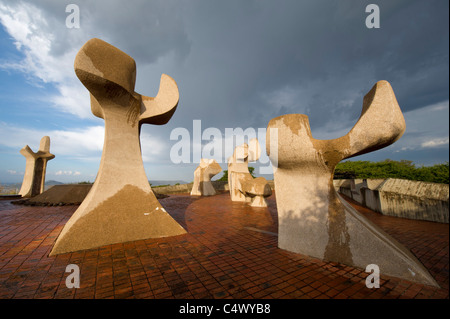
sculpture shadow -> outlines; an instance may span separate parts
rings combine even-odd
[[[277,209],[278,227],[278,248],[308,256],[319,258],[325,261],[336,261],[337,250],[341,255],[346,257],[338,261],[352,264],[352,258],[349,245],[350,238],[345,225],[345,214],[342,214],[340,220],[334,218],[330,218],[329,214],[319,214],[318,212],[328,208],[324,207],[326,202],[320,195],[315,198],[311,198],[306,208],[303,203],[299,202],[298,205],[303,207],[301,212],[292,210],[281,212]]]
[[[189,233],[189,218],[186,217],[186,213],[191,205],[197,201],[201,200],[201,196],[180,195],[174,196],[173,195],[159,200],[160,204],[164,207],[169,214],[173,218]],[[179,199],[182,198],[182,200]]]

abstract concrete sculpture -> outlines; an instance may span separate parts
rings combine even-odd
[[[40,142],[40,146],[38,152],[34,153],[27,144],[20,152],[26,159],[26,167],[24,176],[21,188],[18,194],[24,197],[32,197],[41,194],[44,190],[46,169],[48,161],[56,157],[49,152],[50,148],[50,139],[48,136],[44,136]]]
[[[401,137],[405,130],[405,121],[390,84],[385,81],[379,81],[364,97],[362,112],[360,118],[347,135],[333,140],[316,140],[312,136],[307,115],[291,114],[274,118],[269,122],[266,139],[266,150],[274,166],[275,189],[279,220],[279,231],[278,244],[280,248],[315,257],[328,261],[332,261],[363,268],[370,264],[378,264],[381,274],[404,278],[409,280],[437,286],[436,281],[410,251],[365,218],[339,197],[333,186],[333,174],[336,165],[343,159],[377,150],[393,143]],[[272,140],[270,135],[276,133],[278,141],[278,154],[270,154]]]
[[[248,162],[257,161],[261,154],[261,150],[258,139],[254,138],[249,141],[249,145],[245,143],[235,148],[233,155],[228,160],[228,181],[230,194],[232,201],[239,201],[250,202],[251,206],[256,207],[268,207],[265,198],[272,194],[271,188],[264,177],[253,178],[250,173],[248,167]]]
[[[108,43],[95,38],[88,41],[77,54],[74,65],[76,74],[80,80],[90,92],[92,114],[105,120],[105,135],[103,151],[99,170],[95,181],[88,195],[77,210],[66,224],[54,246],[51,255],[97,247],[104,245],[156,237],[164,237],[182,234],[186,231],[165,211],[156,198],[150,187],[142,161],[139,138],[140,126],[145,123],[160,125],[167,123],[175,111],[179,97],[177,85],[171,77],[162,74],[158,95],[154,98],[142,96],[134,91],[136,72],[135,62],[131,57]]]
[[[211,178],[217,174],[222,171],[222,169],[215,159],[201,159],[200,163],[194,172],[194,180],[193,187],[191,191],[190,195],[201,196],[211,196],[217,194],[211,182]]]

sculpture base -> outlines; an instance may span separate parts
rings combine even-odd
[[[212,196],[216,195],[216,192],[211,182],[209,181],[204,181],[197,183],[195,181],[192,189],[190,195],[195,196]]]
[[[185,234],[186,232],[164,209],[158,201],[152,191],[146,192],[135,186],[125,185],[120,191],[97,205],[95,208],[85,211],[87,206],[80,206],[66,225],[57,240],[50,254],[54,255],[81,250],[89,249],[111,244],[120,243],[151,238],[158,238]]]
[[[266,201],[264,197],[265,196],[257,195],[255,196],[254,196],[252,200],[250,205],[253,207],[266,207],[268,206]]]
[[[280,221],[279,240],[278,247],[293,252],[307,255],[327,261],[337,262],[364,269],[370,264],[375,264],[379,267],[381,275],[386,275],[405,279],[411,281],[438,287],[437,283],[428,271],[412,253],[402,245],[359,213],[337,194],[335,192],[330,201],[330,206],[334,206],[333,210],[339,210],[340,214],[324,216],[326,220],[324,221],[311,215],[309,219],[297,220],[292,218]],[[317,235],[312,237],[311,233]],[[316,234],[323,234],[321,237]]]

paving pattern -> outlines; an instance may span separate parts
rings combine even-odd
[[[0,299],[81,299],[144,298],[167,299],[220,299],[224,298],[243,299],[267,298],[272,299],[378,299],[415,298],[449,299],[449,226],[445,224],[403,219],[381,215],[359,206],[350,200],[351,204],[376,224],[411,250],[427,268],[442,288],[432,287],[381,275],[381,288],[371,290],[365,286],[365,279],[369,274],[363,270],[286,251],[277,248],[277,216],[275,194],[268,199],[269,208],[252,208],[244,203],[232,202],[227,193],[209,197],[195,197],[187,195],[173,195],[160,201],[167,211],[187,230],[187,234],[169,238],[151,239],[111,245],[89,250],[48,257],[54,242],[65,224],[78,206],[31,207],[10,204],[10,200],[0,200]],[[80,267],[80,289],[69,289],[66,285],[66,267],[71,263]]]

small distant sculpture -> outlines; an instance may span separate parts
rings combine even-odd
[[[50,153],[50,139],[48,136],[44,136],[40,142],[40,146],[38,152],[34,153],[28,145],[27,145],[19,151],[26,159],[26,167],[24,176],[21,188],[18,194],[26,198],[35,196],[40,194],[44,191],[47,162],[56,156]]]
[[[191,191],[190,195],[201,196],[211,196],[217,194],[211,182],[211,178],[223,170],[222,169],[215,159],[204,159],[202,158],[199,165],[194,172],[194,180],[193,187]]]
[[[139,136],[142,123],[162,125],[167,123],[174,113],[178,104],[179,94],[176,82],[171,77],[162,74],[159,90],[156,97],[146,97],[135,92],[136,68],[135,61],[128,55],[104,41],[94,38],[85,43],[76,56],[74,66],[76,75],[90,93],[92,114],[105,120],[105,136],[102,157],[97,177],[90,191],[80,206],[67,223],[55,243],[51,255],[97,247],[110,244],[144,239],[178,235],[186,232],[163,208],[152,191],[146,176],[142,160]]]
[[[267,201],[264,199],[272,194],[271,188],[267,181],[264,177],[253,178],[248,169],[248,162],[257,161],[261,154],[261,148],[258,139],[254,138],[249,141],[249,145],[245,143],[235,148],[233,155],[228,160],[228,180],[230,195],[232,201],[240,201],[249,202],[254,207],[267,207]]]
[[[326,140],[318,140],[312,137],[308,117],[301,114],[289,114],[274,118],[269,122],[266,139],[266,150],[274,166],[274,179],[279,222],[278,246],[283,249],[315,257],[328,261],[332,261],[363,268],[370,264],[378,265],[382,274],[398,277],[431,285],[437,286],[436,282],[414,255],[402,245],[370,222],[343,200],[336,192],[333,186],[333,174],[336,165],[343,159],[374,151],[390,145],[400,138],[405,130],[405,121],[390,84],[386,81],[380,81],[365,95],[360,118],[347,135],[336,139]],[[271,135],[277,133],[277,154],[271,154]]]

